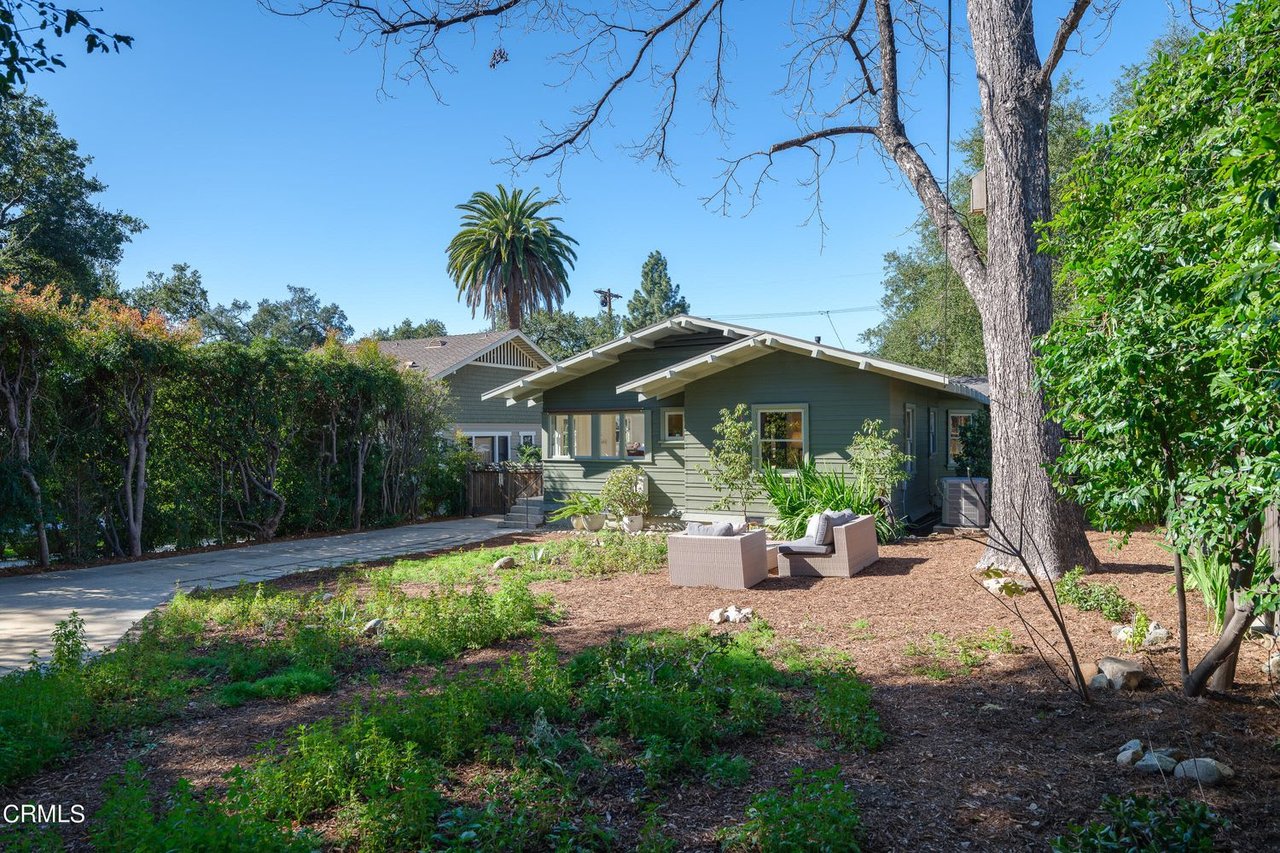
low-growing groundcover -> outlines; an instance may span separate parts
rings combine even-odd
[[[785,670],[766,653],[774,634],[763,622],[733,636],[707,631],[621,636],[561,663],[552,644],[540,640],[529,653],[512,655],[493,670],[439,678],[407,693],[376,695],[346,716],[298,727],[280,744],[265,744],[258,759],[233,771],[225,795],[200,799],[182,784],[172,793],[152,791],[134,767],[109,784],[108,799],[93,819],[92,845],[99,850],[313,849],[317,846],[366,851],[435,849],[562,850],[612,849],[635,842],[619,838],[614,816],[592,800],[626,786],[637,815],[649,815],[638,831],[643,849],[672,849],[657,818],[667,797],[695,783],[740,785],[751,766],[733,747],[788,717],[813,718],[850,749],[874,748],[884,740],[867,686],[847,664],[815,659]],[[857,850],[858,809],[836,770],[798,777],[794,787],[762,793],[743,816],[743,827],[723,829],[726,848],[784,850],[807,833],[820,850]],[[57,840],[48,834],[40,840],[56,850]]]
[[[424,596],[410,596],[372,572],[367,591],[359,591],[354,582],[340,582],[335,593],[299,592],[244,586],[222,594],[177,594],[169,606],[146,617],[139,630],[108,652],[87,660],[82,624],[74,614],[56,629],[53,660],[0,678],[0,785],[7,785],[36,771],[83,740],[105,733],[150,725],[185,710],[191,700],[233,706],[260,699],[287,699],[333,688],[342,674],[353,672],[360,654],[392,667],[443,661],[467,650],[532,633],[547,616],[546,603],[536,599],[521,576],[504,577],[494,588],[443,586]],[[383,619],[380,635],[371,641],[360,629],[372,619]]]

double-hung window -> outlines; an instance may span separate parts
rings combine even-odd
[[[952,468],[956,467],[957,461],[963,449],[961,438],[962,431],[972,418],[974,413],[970,411],[963,411],[949,410],[947,418],[948,428],[947,459],[947,465]]]
[[[804,464],[807,454],[807,406],[802,404],[792,405],[753,406],[758,446],[758,457],[761,464],[783,469],[796,469]]]

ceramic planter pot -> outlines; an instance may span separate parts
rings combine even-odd
[[[574,530],[581,531],[586,530],[586,520],[584,516],[580,515],[575,515],[571,517],[572,526]]]
[[[644,515],[635,515],[633,516],[623,516],[621,520],[622,529],[626,532],[631,533],[637,533],[642,531],[644,526]]]
[[[604,515],[598,513],[583,517],[584,526],[587,531],[592,532],[597,532],[604,528],[606,519]]]

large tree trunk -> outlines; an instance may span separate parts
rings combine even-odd
[[[1035,383],[1033,339],[1048,330],[1052,314],[1052,271],[1049,257],[1038,253],[1036,223],[1050,219],[1047,126],[1051,86],[1041,80],[1041,66],[1034,38],[1030,0],[969,0],[968,12],[979,82],[988,193],[986,210],[988,242],[985,276],[974,294],[982,319],[991,393],[992,456],[992,514],[1015,541],[1021,533],[1030,565],[1052,579],[1079,565],[1092,570],[1098,563],[1085,536],[1083,510],[1057,496],[1046,469],[1058,456],[1062,434],[1059,426],[1045,421],[1045,402]],[[990,546],[979,564],[1018,569],[1017,561]]]

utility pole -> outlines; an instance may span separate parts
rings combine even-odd
[[[600,298],[600,306],[606,310],[611,322],[614,314],[612,308],[613,300],[622,298],[622,294],[614,293],[609,288],[593,290]]]

